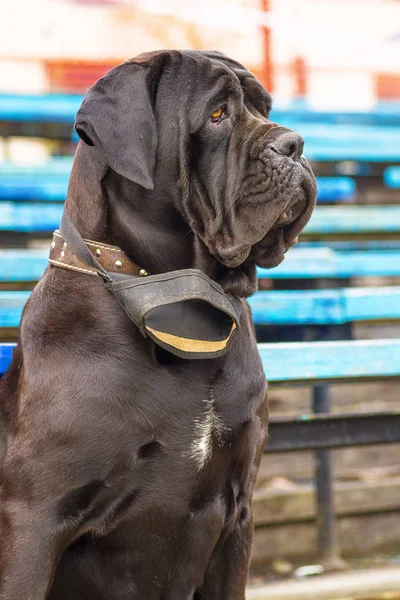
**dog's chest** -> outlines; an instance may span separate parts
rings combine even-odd
[[[193,437],[186,454],[194,461],[198,470],[201,470],[211,458],[214,444],[222,446],[226,435],[229,431],[228,427],[224,423],[223,416],[218,412],[215,400],[214,391],[213,387],[210,386],[209,397],[204,399],[201,412],[193,420]]]
[[[193,462],[197,471],[201,471],[212,459],[215,454],[232,454],[232,449],[239,441],[244,427],[255,420],[257,411],[265,400],[265,380],[263,374],[252,378],[245,377],[238,367],[237,372],[229,375],[222,374],[209,385],[204,387],[204,392],[200,395],[198,389],[188,401],[192,407],[192,412],[187,415],[186,426],[190,432],[187,441],[187,446],[182,456],[190,458]]]

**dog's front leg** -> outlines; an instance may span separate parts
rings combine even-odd
[[[233,530],[219,541],[212,555],[202,586],[199,591],[198,600],[245,600],[245,590],[246,586],[253,539],[253,527],[252,494],[267,436],[267,428],[268,410],[266,400],[260,404],[252,429],[247,429],[251,440],[259,439],[254,449],[254,455],[249,457],[249,462],[244,470],[244,480],[242,484],[247,491],[241,495],[237,507],[236,522]]]
[[[59,499],[62,495],[61,485],[66,485],[66,481],[58,482],[57,475],[50,465],[47,457],[34,452],[29,457],[13,454],[12,449],[4,464],[3,475],[3,483],[0,489],[0,600],[44,600],[50,587],[58,560],[73,536],[73,524],[63,522],[58,515],[58,507]]]
[[[204,582],[199,592],[198,598],[202,600],[245,600],[245,591],[252,545],[253,527],[251,512],[246,512],[236,526],[235,531],[222,541],[218,545],[211,560],[205,576]]]
[[[49,505],[31,506],[26,502],[17,497],[2,500],[0,512],[1,525],[0,536],[0,600],[44,600],[46,596],[51,583],[61,545],[60,534],[57,530],[53,519],[54,507]]]

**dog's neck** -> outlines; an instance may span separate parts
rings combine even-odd
[[[107,208],[102,187],[102,182],[107,170],[107,165],[102,161],[97,153],[79,143],[75,156],[68,188],[68,193],[65,205],[65,210],[83,237],[101,242],[109,242],[107,231]]]
[[[78,147],[71,175],[66,208],[67,213],[82,235],[86,238],[119,246],[133,261],[151,273],[157,273],[186,268],[199,268],[212,277],[216,274],[217,262],[205,247],[195,236],[179,212],[173,193],[178,194],[178,190],[172,190],[159,184],[151,192],[120,176],[110,169],[95,148],[90,148],[81,143]]]

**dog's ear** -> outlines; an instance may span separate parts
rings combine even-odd
[[[152,66],[152,61],[139,57],[139,60],[126,62],[113,69],[94,84],[87,94],[76,116],[75,128],[80,138],[89,146],[96,146],[109,166],[118,173],[150,190],[154,187],[153,179],[155,167],[158,136],[153,104],[153,100],[161,70]],[[155,62],[160,67],[160,60]]]

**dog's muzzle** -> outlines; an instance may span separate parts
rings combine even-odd
[[[116,298],[124,311],[140,330],[145,337],[149,337],[162,348],[182,358],[202,359],[219,357],[227,351],[239,326],[241,303],[239,299],[226,294],[220,286],[198,269],[186,269],[143,277],[107,271],[93,255],[77,229],[64,213],[60,228],[62,236],[69,248],[78,259],[95,270],[103,279],[106,287]]]

